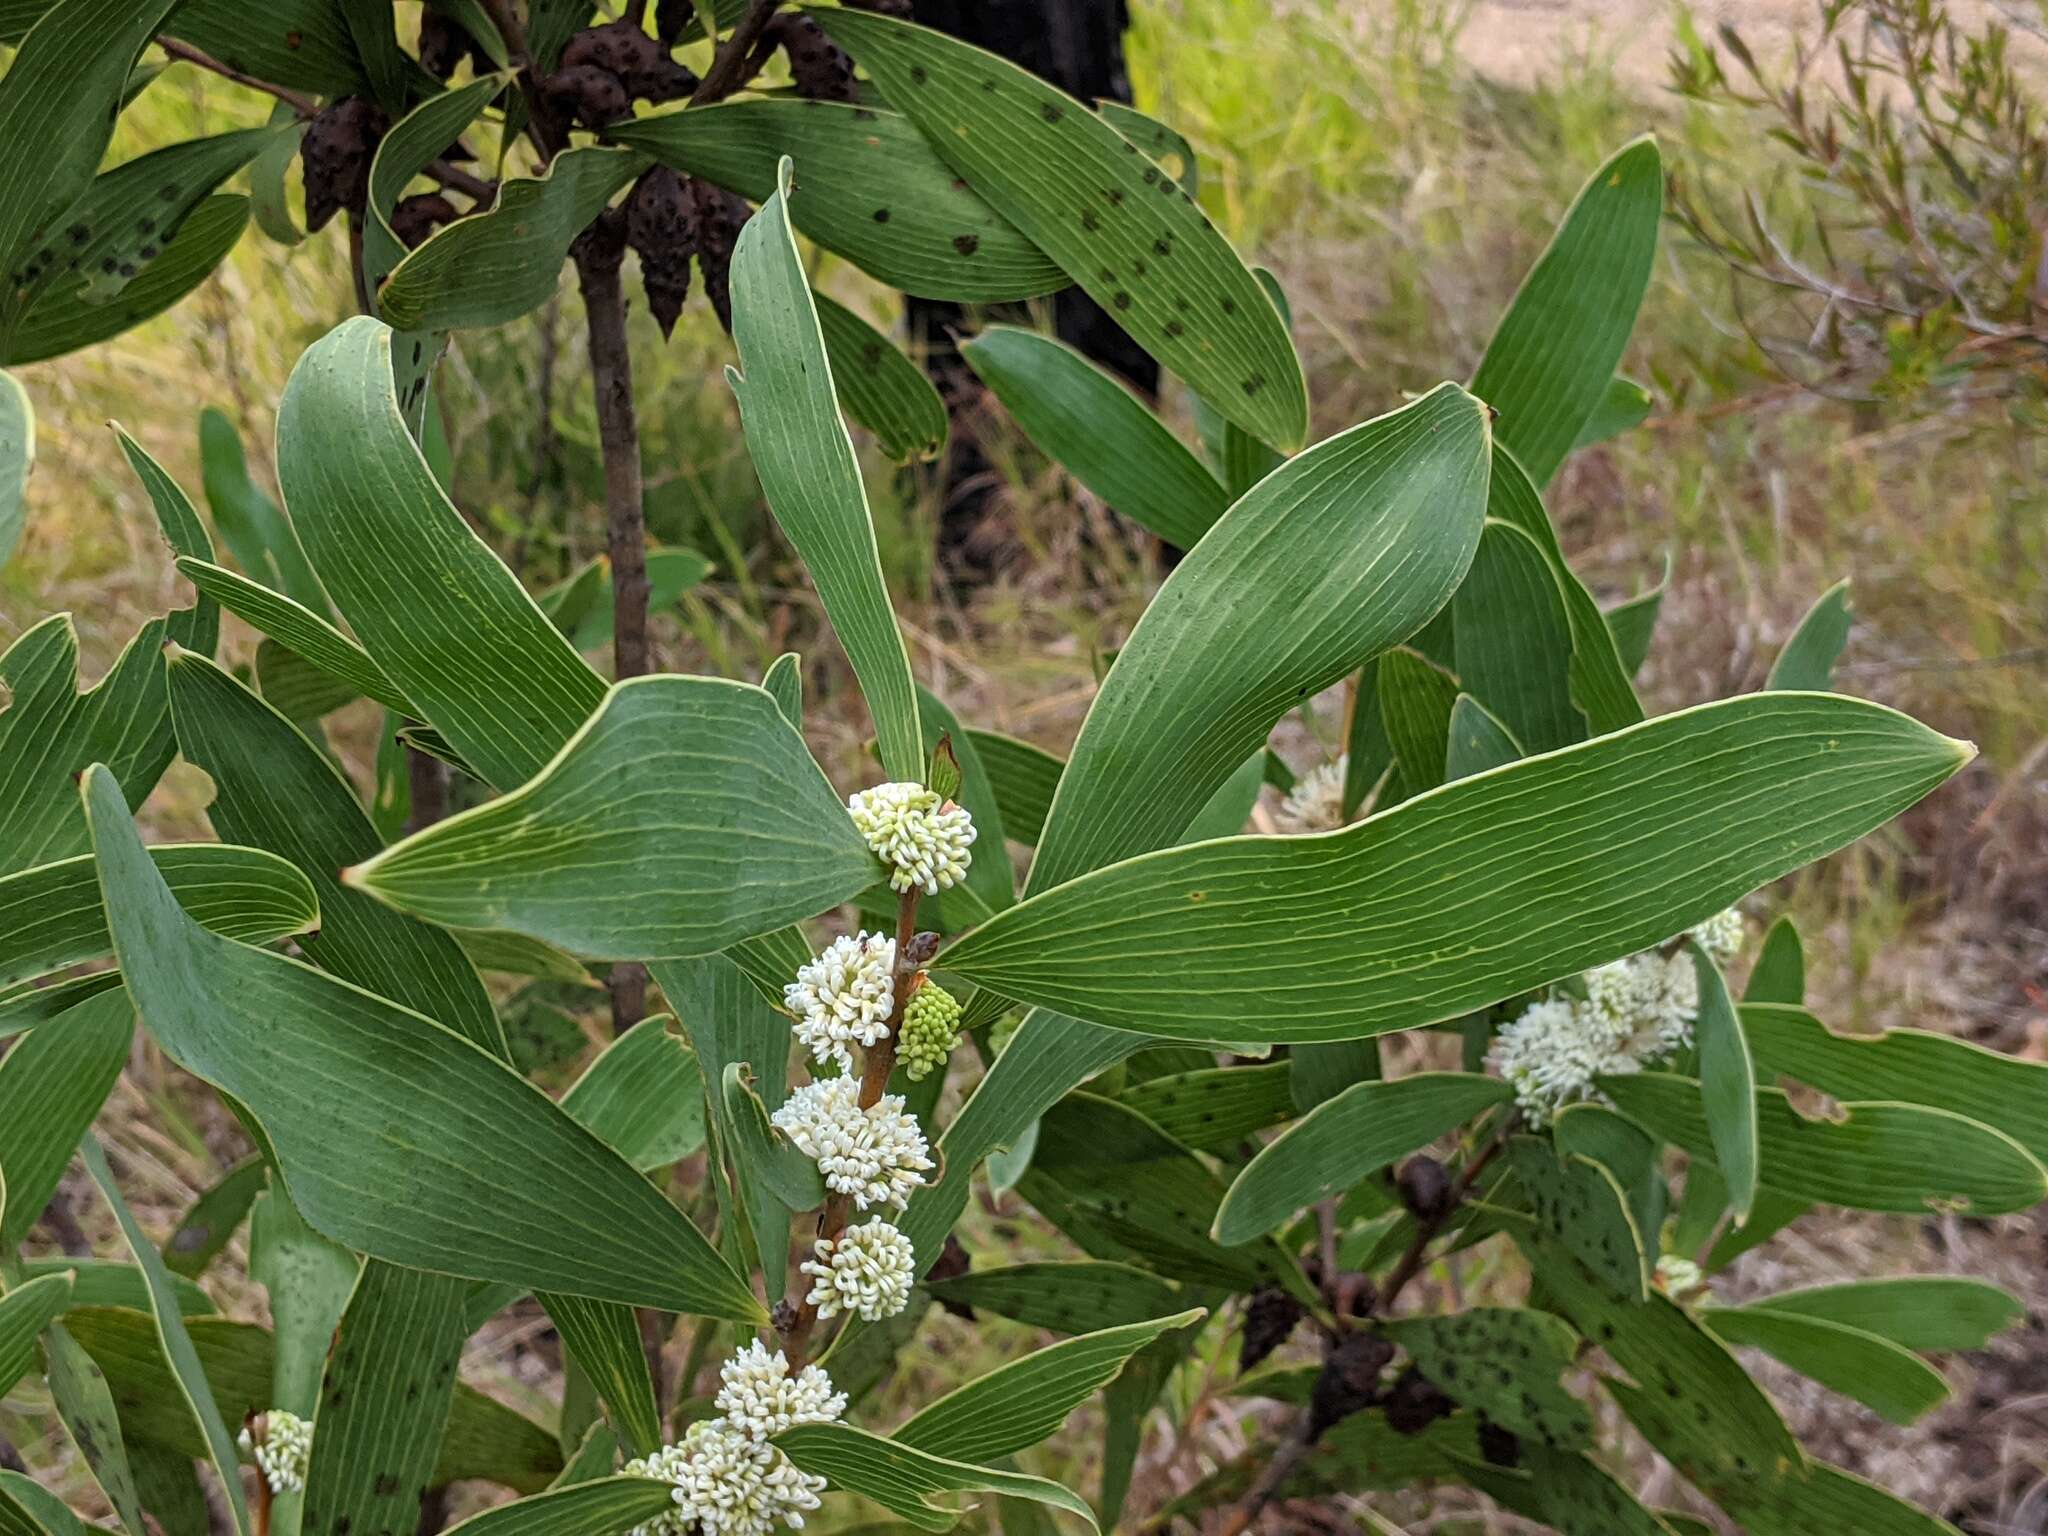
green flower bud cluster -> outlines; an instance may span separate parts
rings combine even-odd
[[[961,1004],[950,994],[927,978],[911,996],[905,1008],[899,1034],[899,1059],[911,1081],[921,1080],[933,1070],[944,1066],[958,1042],[958,1022],[962,1013]]]

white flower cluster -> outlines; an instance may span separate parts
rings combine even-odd
[[[859,1106],[860,1081],[850,1075],[812,1081],[795,1090],[773,1116],[773,1122],[803,1154],[817,1162],[828,1189],[852,1196],[860,1210],[885,1202],[901,1209],[932,1165],[925,1137],[915,1117],[905,1112],[901,1095],[883,1095],[870,1109]]]
[[[633,1528],[629,1536],[766,1536],[779,1525],[801,1528],[804,1514],[817,1508],[826,1480],[800,1471],[769,1437],[797,1424],[833,1422],[843,1413],[847,1400],[818,1366],[808,1366],[792,1376],[782,1351],[771,1353],[756,1340],[720,1368],[723,1385],[715,1401],[722,1416],[694,1423],[680,1440],[647,1457],[627,1461],[624,1472],[673,1483],[676,1510]]]
[[[1521,1106],[1530,1122],[1544,1125],[1568,1102],[1598,1097],[1595,1078],[1635,1073],[1691,1045],[1698,1011],[1697,976],[1690,951],[1682,948],[1671,954],[1650,950],[1596,968],[1582,976],[1584,998],[1559,993],[1534,1004],[1498,1032],[1491,1057],[1500,1075],[1514,1087]],[[1725,963],[1740,947],[1744,933],[1740,911],[1731,907],[1688,932],[1718,962]]]
[[[908,1304],[915,1279],[914,1249],[909,1239],[883,1218],[875,1218],[844,1230],[837,1239],[818,1239],[811,1258],[802,1264],[801,1271],[816,1281],[806,1299],[822,1320],[846,1311],[868,1321],[878,1321],[902,1311]]]
[[[1283,834],[1300,834],[1337,830],[1346,824],[1342,813],[1342,797],[1348,757],[1340,756],[1335,762],[1322,764],[1300,776],[1275,812],[1275,825]]]
[[[272,1409],[257,1417],[253,1426],[245,1425],[239,1434],[237,1443],[242,1451],[252,1456],[273,1494],[303,1491],[309,1463],[313,1423],[286,1410]]]
[[[1698,1264],[1684,1256],[1665,1254],[1658,1259],[1655,1268],[1655,1278],[1658,1288],[1674,1300],[1684,1301],[1696,1298],[1708,1288],[1707,1277]]]
[[[895,940],[863,931],[856,936],[841,936],[797,972],[796,980],[784,987],[785,1004],[796,1017],[793,1033],[819,1063],[837,1062],[844,1071],[853,1071],[852,1042],[869,1049],[888,1036],[894,1000]]]
[[[977,831],[967,811],[920,784],[900,781],[886,783],[852,794],[847,803],[852,820],[873,851],[891,866],[890,885],[900,893],[919,887],[929,896],[960,883],[966,876]]]

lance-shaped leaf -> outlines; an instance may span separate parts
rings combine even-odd
[[[1796,927],[1788,916],[1780,916],[1768,929],[1745,985],[1743,1000],[1745,1007],[1761,1004],[1779,1004],[1797,1008],[1803,1003],[1805,992],[1805,964],[1803,947]],[[1852,1096],[1866,1098],[1886,1095],[1860,1093]]]
[[[1450,671],[1414,649],[1404,646],[1386,653],[1366,670],[1374,681],[1378,719],[1384,735],[1391,771],[1376,804],[1389,807],[1444,783],[1449,764],[1449,732],[1459,690],[1458,680]],[[1359,715],[1368,715],[1368,707],[1361,701]]]
[[[1097,113],[1187,191],[1196,192],[1198,183],[1198,163],[1194,150],[1185,137],[1170,126],[1120,101],[1103,97],[1094,104]]]
[[[1196,1323],[1208,1314],[1197,1308],[1137,1323],[1105,1328],[1068,1339],[1005,1365],[958,1388],[926,1406],[891,1434],[894,1443],[958,1461],[993,1461],[1036,1444],[1059,1429],[1085,1400],[1116,1377],[1132,1355],[1165,1333]]]
[[[57,1415],[97,1485],[127,1532],[143,1531],[133,1469],[127,1453],[123,1426],[106,1375],[97,1362],[74,1340],[64,1323],[51,1323],[42,1336],[46,1384]],[[163,1403],[175,1412],[197,1442],[198,1429],[178,1392],[176,1379],[166,1368]],[[146,1345],[153,1359],[161,1361],[161,1353],[152,1334]],[[147,1330],[150,1319],[140,1314],[137,1319]],[[202,1440],[193,1454],[207,1454]]]
[[[962,355],[1026,434],[1044,452],[1105,503],[1181,549],[1191,549],[1230,504],[1224,488],[1185,445],[1125,385],[1063,341],[1014,327],[993,325],[960,346]]]
[[[832,369],[837,398],[845,414],[873,433],[884,454],[897,463],[936,458],[944,444],[949,424],[945,407],[928,375],[866,320],[822,293],[814,291],[813,298]]]
[[[0,1123],[8,1128],[0,1147],[0,1251],[11,1255],[50,1201],[77,1146],[98,1113],[128,1057],[135,1012],[126,995],[116,990],[88,998],[31,1031],[0,1059]]]
[[[1537,1225],[1571,1253],[1593,1279],[1621,1298],[1639,1303],[1650,1294],[1651,1259],[1643,1230],[1637,1226],[1628,1198],[1613,1171],[1585,1156],[1557,1150],[1536,1136],[1515,1136],[1507,1145],[1508,1163],[1523,1190]]]
[[[239,239],[248,220],[249,198],[236,194],[220,194],[207,198],[185,220],[161,252],[111,299],[97,302],[87,290],[84,275],[66,276],[46,290],[0,342],[0,363],[11,365],[35,362],[83,348],[123,332],[171,307],[198,286],[218,266]]]
[[[105,1374],[126,1435],[139,1447],[158,1447],[191,1458],[206,1456],[206,1448],[156,1343],[153,1324],[147,1314],[116,1308],[73,1309],[65,1324]],[[546,1486],[562,1467],[554,1434],[470,1387],[457,1384],[444,1435],[437,1431],[424,1435],[429,1450],[440,1448],[432,1476],[437,1483],[479,1477],[530,1493]],[[268,1407],[274,1367],[272,1341],[267,1330],[221,1317],[189,1319],[187,1329],[224,1419],[231,1424]],[[408,1339],[427,1338],[426,1323],[415,1313],[409,1321],[401,1313],[394,1316],[390,1359]],[[415,1282],[445,1278],[378,1265],[394,1276],[413,1275]],[[346,1434],[336,1434],[337,1446],[345,1450]]]
[[[623,1160],[494,1056],[443,1026],[296,961],[217,938],[190,921],[148,861],[112,777],[97,766],[86,774],[85,790],[117,956],[152,1033],[178,1063],[246,1105],[269,1134],[293,1200],[313,1226],[341,1243],[381,1258],[437,1271],[748,1321],[760,1319],[760,1306],[686,1218]],[[474,1212],[493,1211],[488,1230],[476,1227]]]
[[[539,1298],[560,1334],[571,1360],[589,1379],[606,1408],[608,1418],[631,1456],[649,1456],[662,1444],[661,1417],[634,1311],[629,1308],[558,1293],[542,1293]]]
[[[1991,1336],[2021,1319],[2026,1308],[2013,1294],[1986,1282],[1959,1276],[1900,1276],[1782,1291],[1754,1303],[1775,1313],[1815,1318],[1879,1336],[1911,1351],[1963,1351],[1983,1348]]]
[[[961,1504],[949,1495],[989,1493],[1032,1501],[1079,1517],[1092,1531],[1097,1528],[1087,1503],[1061,1485],[1042,1478],[954,1461],[839,1423],[801,1425],[780,1434],[775,1442],[801,1470],[826,1478],[833,1488],[862,1494],[918,1529],[938,1531],[952,1527],[960,1518]]]
[[[1253,1133],[1295,1117],[1291,1063],[1276,1062],[1258,1065],[1200,1069],[1153,1078],[1121,1094],[1118,1100],[1155,1124],[1163,1133],[1197,1150],[1220,1151],[1250,1138]]]
[[[1950,1111],[1998,1129],[2048,1164],[2048,1065],[2007,1055],[1952,1037],[1928,1031],[1893,1029],[1870,1035],[1840,1035],[1803,1008],[1745,1003],[1740,1013],[1761,1079],[1792,1078],[1841,1100],[1889,1100]]]
[[[554,157],[543,178],[507,178],[490,208],[441,227],[395,265],[377,296],[380,316],[392,326],[414,333],[501,325],[539,307],[554,292],[572,241],[648,163],[644,155],[622,148],[589,146],[566,150]]]
[[[1473,398],[1446,384],[1415,403],[1320,443],[1270,475],[1226,513],[1165,582],[1120,652],[1081,730],[1046,821],[1026,890],[1039,893],[1116,860],[1172,842],[1287,711],[1422,625],[1444,605],[1470,563],[1482,520],[1488,461],[1485,415]]]
[[[1610,381],[1592,415],[1587,418],[1572,446],[1574,451],[1609,441],[1631,430],[1646,420],[1654,404],[1650,391],[1642,385],[1617,373]]]
[[[1849,602],[1849,583],[1846,579],[1825,592],[1808,611],[1771,668],[1765,686],[1771,689],[1826,690],[1832,685],[1832,675],[1853,623]]]
[[[1703,1324],[1728,1344],[1759,1348],[1798,1373],[1863,1404],[1895,1424],[1910,1424],[1951,1395],[1948,1384],[1939,1372],[1896,1343],[1840,1322],[1753,1305],[1740,1308],[1703,1308],[1700,1313]]]
[[[1233,1182],[1215,1217],[1216,1240],[1233,1246],[1280,1227],[1295,1212],[1350,1187],[1385,1164],[1430,1142],[1512,1095],[1506,1083],[1482,1075],[1427,1072],[1389,1081],[1361,1081],[1325,1100],[1256,1155]]]
[[[1586,721],[1573,702],[1568,682],[1574,645],[1559,587],[1537,541],[1515,525],[1489,518],[1468,575],[1451,602],[1455,634],[1455,670],[1460,686],[1484,704],[1531,753],[1565,747],[1586,737]]]
[[[1476,699],[1461,692],[1454,700],[1446,735],[1445,758],[1445,778],[1449,782],[1513,762],[1525,755],[1512,733]]]
[[[20,1270],[24,1283],[49,1276],[66,1275],[71,1280],[70,1307],[120,1307],[148,1311],[150,1303],[147,1283],[139,1266],[112,1259],[75,1258],[61,1255],[20,1260]],[[179,1313],[186,1318],[213,1315],[219,1310],[213,1301],[197,1284],[173,1271],[172,1291]]]
[[[778,524],[802,558],[862,688],[874,725],[884,770],[892,780],[922,782],[925,759],[909,659],[891,607],[860,470],[834,395],[833,372],[788,220],[789,172],[785,161],[777,190],[742,230],[732,261],[733,333],[741,368],[726,373],[738,400],[750,455]]]
[[[1523,1448],[1514,1468],[1502,1467],[1482,1458],[1447,1452],[1445,1458],[1459,1479],[1486,1493],[1495,1502],[1562,1536],[1672,1536],[1672,1529],[1587,1456],[1537,1445]]]
[[[1656,141],[1646,137],[1631,142],[1600,167],[1585,185],[1504,315],[1472,380],[1471,390],[1500,412],[1496,433],[1539,485],[1546,483],[1604,399],[1633,326],[1654,259],[1665,186]]]
[[[962,893],[985,910],[974,914],[974,922],[1015,901],[1015,872],[1007,849],[1008,829],[994,786],[977,746],[951,709],[929,690],[919,688],[919,716],[927,753],[936,754],[942,738],[958,767],[960,783],[949,796],[969,811],[978,835]],[[958,901],[948,905],[953,893],[942,891],[938,911],[948,928],[968,925],[952,923]]]
[[[417,716],[420,712],[366,651],[317,613],[289,597],[226,568],[199,560],[181,557],[176,566],[198,590],[296,656],[346,686],[352,694],[363,694],[402,714]]]
[[[665,1027],[669,1019],[658,1015],[635,1025],[603,1051],[562,1098],[563,1108],[644,1172],[670,1165],[702,1146],[704,1134],[704,1097],[698,1060],[688,1044]]]
[[[11,556],[25,525],[25,488],[35,455],[35,416],[29,397],[16,378],[0,371],[0,566],[4,566]]]
[[[0,1470],[0,1528],[13,1536],[87,1536],[89,1528],[60,1500],[24,1474]],[[9,1519],[20,1522],[10,1526]]]
[[[226,414],[209,406],[199,414],[199,441],[203,490],[222,543],[249,577],[234,577],[236,582],[275,590],[331,626],[333,611],[294,530],[272,498],[251,476],[241,434]],[[194,573],[184,572],[207,595]]]
[[[1727,987],[1716,963],[1703,947],[1693,944],[1692,960],[1697,975],[1698,1017],[1695,1025],[1703,1112],[1708,1126],[1716,1165],[1721,1173],[1737,1227],[1746,1223],[1756,1195],[1760,1159],[1755,1072],[1749,1048]]]
[[[362,228],[362,269],[365,286],[374,297],[409,252],[406,243],[391,229],[390,216],[409,183],[458,138],[508,82],[504,75],[484,75],[462,86],[430,97],[397,121],[379,142],[370,169]]]
[[[320,920],[320,908],[309,880],[286,860],[260,849],[212,843],[154,846],[149,854],[183,907],[205,927],[244,942],[258,943],[311,930]],[[85,854],[0,877],[0,985],[106,956],[112,948],[92,857]]]
[[[74,1277],[69,1271],[45,1274],[27,1280],[0,1296],[0,1393],[9,1393],[34,1361],[38,1334],[71,1305]]]
[[[293,370],[278,411],[278,472],[293,523],[332,598],[369,653],[470,765],[497,788],[510,790],[542,769],[605,698],[604,686],[447,500],[406,428],[392,383],[391,331],[360,316],[342,324],[309,349]]]
[[[1065,764],[1060,758],[1032,744],[1001,733],[971,729],[966,732],[989,775],[992,792],[1002,815],[1006,836],[1026,844],[1036,844],[1042,834],[1044,823]]]
[[[1280,450],[1300,447],[1307,429],[1306,386],[1285,325],[1262,287],[1193,200],[1118,131],[1084,105],[1015,64],[932,30],[869,13],[834,9],[807,13],[865,67],[893,106],[905,114],[949,165],[1112,315],[1135,340],[1229,419]]]
[[[1480,1307],[1437,1316],[1400,1319],[1383,1325],[1384,1334],[1406,1351],[1420,1372],[1460,1404],[1484,1414],[1493,1422],[1551,1449],[1578,1449],[1590,1444],[1593,1425],[1587,1409],[1559,1385],[1558,1377],[1571,1365],[1579,1340],[1569,1327],[1552,1315],[1524,1308]]]
[[[633,679],[615,687],[602,707],[541,774],[511,793],[442,821],[347,871],[347,882],[417,916],[452,927],[509,929],[591,958],[659,958],[706,954],[833,906],[875,882],[877,863],[802,741],[763,689],[719,679],[667,675]]]
[[[258,1153],[235,1165],[196,1198],[163,1246],[166,1265],[176,1276],[193,1277],[199,1275],[223,1249],[268,1182],[268,1164]]]
[[[128,76],[143,47],[177,6],[177,0],[59,0],[27,31],[0,86],[0,275],[0,336],[10,331],[30,276],[22,270],[40,230],[88,187],[109,142]]]
[[[235,1443],[222,1418],[179,1309],[171,1276],[153,1244],[144,1236],[120,1191],[96,1139],[88,1134],[78,1148],[85,1167],[115,1215],[125,1241],[147,1282],[158,1342],[178,1384],[179,1393],[206,1441],[207,1457],[226,1492],[235,1529],[245,1533],[249,1528],[249,1515],[242,1493]]]
[[[1661,1143],[1627,1119],[1601,1103],[1579,1102],[1562,1107],[1552,1122],[1553,1144],[1562,1159],[1582,1158],[1601,1165],[1625,1195],[1628,1211],[1638,1234],[1661,1234],[1669,1196],[1661,1161]],[[1688,1252],[1687,1244],[1673,1241],[1672,1251]]]
[[[1972,750],[1883,707],[1828,695],[1762,694],[1713,703],[1447,785],[1343,831],[1312,837],[1239,837],[1137,857],[1035,896],[996,916],[945,952],[944,966],[999,993],[1107,1025],[1178,1038],[1308,1041],[1351,1038],[1448,1019],[1663,941],[1766,882],[1849,843],[1917,800],[1967,762]]]
[[[1808,1536],[1817,1531],[1857,1532],[1859,1536],[1958,1536],[1957,1527],[1844,1470],[1814,1461],[1800,1473],[1789,1473],[1774,1479],[1729,1484],[1714,1491],[1715,1499],[1749,1536]]]
[[[1181,1292],[1172,1283],[1145,1270],[1112,1260],[1033,1261],[922,1282],[933,1296],[1033,1326],[1067,1334],[1085,1333],[1092,1327],[1134,1325],[1165,1316],[1177,1308]]]
[[[760,99],[667,113],[612,125],[610,136],[680,171],[702,177],[760,203],[775,195],[778,160],[786,156],[796,162],[798,195],[790,203],[790,218],[800,232],[891,287],[916,296],[967,303],[996,303],[1051,293],[1069,285],[1061,268],[956,175],[913,124],[901,115],[864,106],[790,99]]]
[[[1760,1184],[1787,1196],[1854,1209],[1911,1212],[1951,1206],[1979,1216],[2021,1210],[2048,1198],[2048,1171],[2021,1144],[1997,1129],[1948,1110],[1910,1103],[1845,1102],[1833,1107],[1826,1118],[1806,1118],[1779,1089],[1761,1088],[1756,1093]],[[1697,1157],[1713,1160],[1716,1152],[1695,1081],[1669,1073],[1646,1073],[1636,1077],[1600,1080],[1619,1109],[1647,1130]]]
[[[312,1420],[317,1412],[322,1378],[335,1331],[357,1283],[363,1260],[309,1228],[278,1183],[274,1181],[255,1201],[250,1212],[249,1275],[264,1287],[272,1316],[275,1349],[270,1404]]]
[[[1671,564],[1667,555],[1663,577],[1656,587],[1604,610],[1603,617],[1623,666],[1632,679],[1641,672],[1653,639],[1664,593],[1669,584]]]
[[[449,1528],[449,1536],[586,1536],[590,1532],[635,1529],[675,1510],[673,1483],[649,1478],[617,1476],[563,1486],[480,1513]]]

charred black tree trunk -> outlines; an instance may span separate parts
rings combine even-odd
[[[1131,101],[1122,40],[1128,21],[1127,0],[912,0],[913,19],[1000,54],[1085,101]],[[942,468],[944,495],[939,538],[941,558],[956,575],[971,579],[988,572],[987,542],[977,538],[994,476],[971,431],[956,430]],[[1160,367],[1096,303],[1077,288],[1069,288],[1052,299],[1057,334],[1089,357],[1115,371],[1149,397],[1157,393]],[[949,333],[963,318],[960,305],[911,297],[906,304],[911,333],[927,347],[927,366],[960,427],[968,426],[960,409],[980,399],[979,386],[952,345]]]

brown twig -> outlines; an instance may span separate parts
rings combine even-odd
[[[245,73],[180,40],[160,35],[155,40],[158,47],[173,58],[188,62],[249,88],[268,94],[292,107],[302,117],[312,117],[320,111],[318,102],[304,94]]]
[[[782,0],[753,0],[749,9],[719,49],[711,66],[689,99],[688,106],[695,107],[719,102],[743,86],[752,75],[748,67],[753,61],[756,44],[760,42]]]

